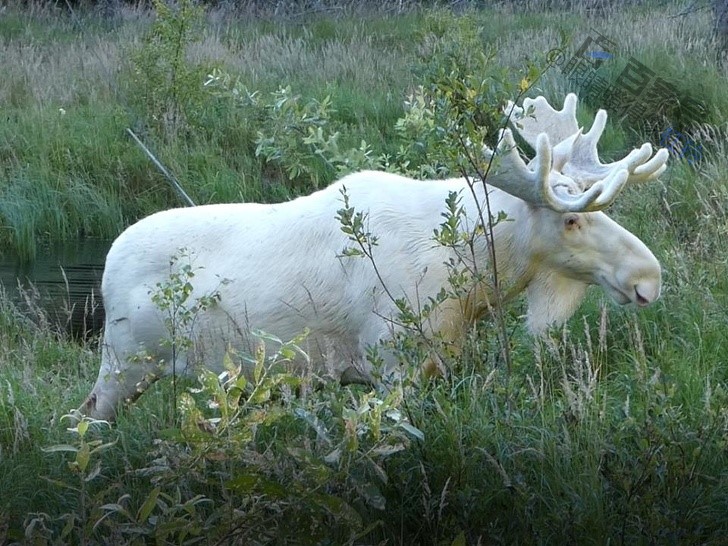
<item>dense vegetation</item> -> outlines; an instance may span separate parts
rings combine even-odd
[[[283,200],[322,187],[347,170],[373,165],[432,175],[451,171],[456,149],[442,149],[442,118],[430,117],[428,93],[464,92],[465,101],[542,94],[558,103],[569,90],[586,98],[578,114],[589,120],[602,104],[565,77],[548,51],[576,51],[593,28],[618,46],[599,71],[613,82],[631,57],[674,86],[677,100],[638,118],[614,116],[602,143],[605,156],[616,156],[642,141],[668,142],[675,155],[660,182],[626,190],[609,213],[646,242],[664,265],[664,293],[658,303],[641,312],[614,308],[596,290],[566,328],[537,343],[524,332],[518,303],[508,306],[505,317],[511,366],[504,365],[501,329],[485,319],[469,337],[461,357],[448,361],[449,377],[423,385],[415,374],[389,393],[362,387],[318,386],[310,373],[297,378],[271,370],[260,357],[252,378],[203,376],[200,383],[157,384],[111,428],[61,419],[87,395],[98,368],[97,344],[73,342],[42,320],[31,320],[0,298],[0,542],[54,543],[355,544],[722,544],[728,531],[728,189],[726,68],[713,52],[710,14],[673,3],[591,11],[483,9],[455,13],[446,10],[334,11],[284,20],[241,18],[226,10],[201,11],[181,0],[182,11],[148,11],[120,6],[111,19],[78,9],[62,17],[49,7],[1,8],[0,35],[4,74],[0,82],[0,246],[31,259],[43,244],[74,237],[110,238],[143,214],[183,203],[125,131],[131,127],[180,181],[195,202]],[[402,358],[416,356],[417,346],[400,339]],[[160,304],[184,290],[172,281]],[[296,349],[284,342],[279,360]],[[483,116],[489,130],[501,120]],[[664,139],[670,126],[679,139]]]

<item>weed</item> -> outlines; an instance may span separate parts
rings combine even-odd
[[[180,360],[186,361],[184,356],[192,350],[194,345],[194,337],[193,330],[199,314],[217,304],[221,297],[217,290],[190,300],[193,293],[192,280],[196,274],[191,262],[192,257],[186,249],[180,249],[170,260],[170,271],[168,280],[158,283],[150,295],[151,300],[164,316],[164,324],[170,336],[162,340],[162,345],[171,348],[171,363],[159,363],[171,365],[171,372],[173,383],[173,408],[174,419],[176,423],[177,391],[177,380],[179,372],[183,373],[187,370],[179,368]],[[221,284],[228,282],[222,278]],[[180,260],[186,262],[179,265]]]

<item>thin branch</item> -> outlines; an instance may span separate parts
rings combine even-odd
[[[493,294],[495,301],[496,320],[498,324],[498,332],[501,342],[502,353],[506,364],[506,374],[509,379],[512,366],[503,306],[504,300],[501,290],[496,257],[493,216],[486,181],[495,157],[495,153],[490,156],[485,172],[482,172],[469,150],[461,135],[457,136],[468,161],[475,170],[482,182],[485,199],[485,211],[487,215],[487,221],[485,220],[483,208],[478,198],[474,183],[467,174],[463,173],[476,205],[480,222],[486,235],[492,267],[491,272],[493,283]],[[471,252],[474,252],[473,243],[476,233],[475,229],[471,235]]]
[[[695,0],[690,6],[683,11],[677,14],[666,16],[670,19],[688,15],[695,12],[700,11],[709,7],[706,3],[706,5],[699,6],[699,0]]]

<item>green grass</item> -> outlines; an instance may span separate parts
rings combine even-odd
[[[131,126],[175,174],[196,202],[279,201],[333,180],[337,175],[296,138],[281,141],[288,159],[269,162],[255,155],[257,138],[291,122],[271,110],[272,92],[289,85],[300,107],[330,95],[332,107],[325,131],[340,131],[342,150],[366,140],[376,153],[395,153],[399,143],[393,127],[404,111],[402,101],[452,54],[476,67],[479,50],[494,51],[497,64],[516,69],[559,45],[559,30],[569,30],[578,44],[592,27],[618,42],[622,57],[633,56],[709,109],[706,119],[677,121],[694,129],[705,153],[697,167],[675,158],[659,182],[625,190],[609,214],[649,245],[664,267],[664,291],[658,303],[640,312],[615,308],[595,289],[565,329],[539,345],[523,331],[520,301],[507,308],[514,367],[508,372],[501,362],[492,323],[484,321],[450,378],[410,389],[399,408],[425,435],[424,443],[387,427],[378,438],[365,411],[354,420],[346,409],[357,408],[367,389],[330,386],[293,395],[287,387],[243,412],[228,436],[201,436],[194,429],[174,430],[170,381],[158,383],[122,416],[114,429],[93,430],[88,438],[117,442],[92,459],[102,470],[79,491],[80,477],[68,465],[73,453],[44,451],[50,446],[79,442],[59,417],[82,402],[95,378],[99,362],[97,342],[74,343],[45,323],[33,324],[0,295],[0,540],[41,544],[129,540],[181,542],[169,529],[187,529],[206,538],[202,543],[259,541],[280,544],[723,544],[728,528],[728,189],[726,149],[728,99],[725,71],[713,63],[707,10],[673,19],[682,8],[672,3],[655,10],[628,6],[596,18],[583,11],[484,10],[458,15],[443,11],[415,10],[399,14],[349,12],[286,21],[209,16],[187,51],[189,65],[222,69],[259,97],[252,105],[200,86],[177,98],[183,117],[171,122],[158,116],[166,106],[149,106],[131,61],[152,21],[148,13],[127,8],[112,22],[78,11],[82,26],[47,9],[6,10],[0,20],[0,47],[5,77],[0,80],[0,250],[32,259],[42,242],[88,237],[113,238],[125,226],[153,211],[182,204],[124,130]],[[605,156],[615,156],[650,137],[635,127],[611,123],[602,143]],[[149,504],[153,516],[120,534],[125,517],[117,510],[91,529],[114,506],[126,507],[136,518],[157,489],[179,499]],[[537,92],[559,101],[573,87],[554,69],[537,82]],[[309,171],[289,178],[285,170],[299,161]],[[595,104],[581,106],[579,116],[591,120]],[[210,502],[179,508],[199,494]],[[401,445],[406,448],[393,454],[381,449]],[[351,429],[361,431],[354,448]],[[202,408],[206,393],[195,395]]]

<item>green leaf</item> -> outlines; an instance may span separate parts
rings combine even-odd
[[[102,443],[98,442],[98,443],[97,447],[96,447],[90,451],[90,455],[92,455],[98,452],[103,451],[117,444],[119,440],[118,436],[114,441],[106,443]]]
[[[349,504],[342,499],[332,495],[319,493],[311,496],[311,501],[325,508],[339,519],[344,519],[352,529],[359,529],[363,523],[362,519],[358,512]]]
[[[65,525],[61,533],[61,539],[64,540],[68,538],[73,531],[76,521],[76,516],[73,514],[67,514],[67,520]]]
[[[287,494],[287,489],[275,482],[269,480],[259,474],[248,472],[237,475],[226,483],[227,487],[242,494],[262,493],[272,498],[285,498]]]
[[[296,352],[292,349],[290,347],[284,346],[278,351],[278,352],[281,358],[287,360],[292,360],[296,357]]]
[[[302,419],[307,423],[315,430],[317,437],[328,445],[331,445],[331,441],[327,433],[324,423],[311,413],[303,408],[296,408],[294,412],[296,416]]]
[[[399,443],[400,444],[389,445],[385,445],[377,447],[372,450],[372,453],[384,457],[386,457],[404,450],[406,449],[406,445]]]
[[[84,480],[85,482],[89,482],[96,478],[100,473],[102,465],[101,460],[97,460],[97,461],[93,469],[85,476]]]
[[[450,546],[467,546],[467,542],[466,539],[465,534],[462,530],[453,541]]]
[[[375,485],[370,483],[366,483],[357,488],[360,494],[369,505],[378,510],[384,510],[386,505],[386,499]]]
[[[45,448],[41,448],[43,452],[49,453],[58,452],[77,452],[79,448],[75,446],[67,444],[60,444]]]
[[[81,445],[76,454],[76,463],[78,467],[81,472],[85,472],[89,462],[90,458],[90,450],[88,444],[85,443]]]
[[[118,503],[108,503],[98,507],[102,510],[109,512],[118,513],[122,514],[127,517],[131,522],[132,516],[125,507]]]
[[[89,422],[87,420],[83,419],[78,423],[77,428],[78,435],[82,438],[84,437],[87,431],[89,426]]]
[[[412,436],[421,441],[424,441],[425,437],[423,432],[421,430],[407,422],[400,422],[397,426],[401,427],[408,433]]]
[[[137,521],[142,523],[146,522],[149,516],[156,505],[160,492],[160,487],[156,486],[150,493],[140,508],[137,513]]]
[[[250,398],[251,403],[255,404],[259,404],[267,401],[270,399],[271,393],[270,389],[266,388],[256,388]]]

